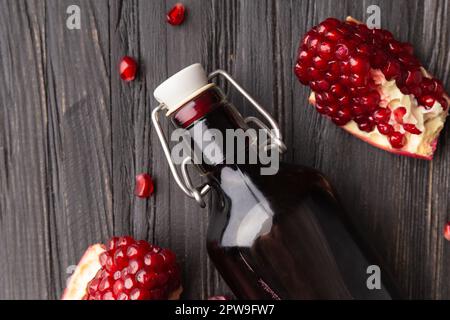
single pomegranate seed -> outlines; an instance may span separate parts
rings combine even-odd
[[[133,259],[129,261],[128,270],[128,274],[135,274],[141,269],[144,267],[144,263],[143,263],[142,259]]]
[[[302,84],[306,85],[309,83],[309,79],[307,69],[305,66],[298,63],[297,63],[295,67],[294,71],[299,80]]]
[[[339,60],[346,60],[348,57],[350,53],[350,51],[348,47],[344,44],[339,44],[336,46],[335,57]]]
[[[393,132],[389,137],[389,141],[390,143],[393,148],[400,149],[404,147],[406,143],[406,140],[405,135],[399,132]]]
[[[407,109],[404,107],[397,107],[393,112],[395,121],[398,123],[403,123],[403,119],[407,112]]]
[[[325,80],[319,80],[317,81],[312,81],[310,84],[311,88],[316,92],[319,92],[328,91],[329,87],[330,89],[330,84]]]
[[[332,42],[328,41],[322,41],[319,45],[317,49],[318,54],[324,59],[329,60],[333,57],[334,53],[334,45]]]
[[[144,173],[136,176],[136,178],[135,195],[142,198],[147,198],[152,195],[152,194],[154,190],[154,185],[151,176],[148,174]]]
[[[336,43],[337,42],[343,38],[343,33],[336,29],[334,29],[329,31],[325,34],[325,38],[328,40],[332,41]]]
[[[137,70],[137,64],[135,60],[132,57],[128,56],[124,56],[121,60],[119,66],[120,75],[123,80],[127,82],[134,80],[136,76]]]
[[[155,272],[161,272],[164,264],[164,257],[158,254],[153,254],[149,253],[144,257],[144,261],[145,265],[149,266],[150,269]]]
[[[393,131],[394,133],[394,129],[392,125],[385,123],[378,123],[377,126],[378,131],[382,134],[385,135],[389,136]]]
[[[333,116],[334,115],[340,110],[340,106],[337,104],[332,104],[327,107],[327,113],[329,116]]]
[[[172,25],[178,25],[182,24],[185,18],[186,10],[184,5],[180,3],[176,3],[170,10],[167,14],[166,19],[167,17],[167,22]]]
[[[386,65],[382,68],[382,71],[385,76],[387,80],[397,79],[400,78],[401,74],[401,70],[400,65],[398,62],[394,61],[390,60],[392,61],[388,61]]]
[[[157,280],[157,276],[155,272],[153,272],[148,269],[141,269],[136,275],[136,280],[147,288],[151,289],[155,288],[158,284]]]
[[[148,300],[150,297],[150,295],[148,291],[141,288],[134,288],[130,293],[130,300]],[[156,298],[155,300],[157,300]]]
[[[408,70],[406,73],[405,84],[408,86],[414,86],[419,85],[422,79],[422,75],[420,71],[421,70],[417,70],[411,69],[413,70]]]
[[[361,97],[360,98],[360,104],[368,110],[372,111],[376,109],[380,101],[380,95],[378,92],[374,91],[373,91]]]
[[[105,292],[102,297],[102,300],[115,300],[115,298],[112,291],[109,290]]]
[[[123,269],[128,263],[128,258],[126,257],[126,253],[124,252],[124,248],[120,247],[121,248],[116,249],[114,256],[114,263],[119,269]]]
[[[318,70],[323,71],[327,69],[328,67],[328,61],[319,56],[317,56],[313,58],[313,66]]]
[[[389,108],[379,108],[374,112],[373,117],[375,122],[378,123],[385,123],[389,121],[391,114],[391,112]]]
[[[318,69],[311,67],[309,68],[308,68],[307,72],[309,76],[310,80],[318,80],[323,79],[324,75]]]
[[[88,289],[88,293],[92,295],[98,290],[99,283],[100,283],[99,279],[94,278],[94,279],[89,282],[87,287]]]
[[[124,288],[124,282],[121,280],[119,279],[114,283],[113,288],[113,292],[115,296],[117,296],[121,293]]]
[[[399,54],[403,52],[403,48],[400,42],[396,41],[397,40],[393,40],[389,42],[388,47],[391,53],[398,55]]]
[[[369,62],[367,58],[361,55],[356,55],[352,57],[349,60],[351,68],[351,71],[359,75],[363,75],[367,73],[369,71],[370,67],[370,66]]]
[[[98,290],[102,292],[111,288],[112,288],[113,282],[113,280],[109,277],[107,277],[102,279],[98,286]]]
[[[335,124],[339,126],[342,126],[346,124],[352,119],[352,115],[351,111],[349,107],[344,107],[344,108],[338,111],[335,118],[334,116],[332,119]]]
[[[367,120],[360,123],[358,123],[358,126],[361,131],[370,132],[372,132],[373,131],[375,127],[375,123],[367,119]]]
[[[450,221],[446,223],[444,227],[444,236],[446,240],[450,241]]]
[[[414,134],[418,135],[422,133],[422,131],[421,131],[413,124],[403,124],[403,126],[404,130],[413,134]]]
[[[130,298],[128,294],[124,292],[122,292],[117,296],[117,300],[130,300]]]
[[[430,95],[426,95],[419,98],[419,103],[426,107],[428,110],[428,108],[432,108],[435,102],[436,101],[434,97]]]

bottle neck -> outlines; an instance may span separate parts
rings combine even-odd
[[[194,163],[198,165],[203,171],[210,172],[217,166],[225,164],[234,164],[238,163],[238,156],[248,152],[249,145],[251,144],[251,138],[238,142],[238,137],[239,133],[245,133],[248,127],[240,113],[228,102],[225,96],[218,87],[213,87],[206,90],[184,105],[171,115],[171,123],[178,129],[183,129],[183,137],[186,144],[183,152],[189,151],[189,156],[194,159]],[[233,134],[237,136],[233,138]]]

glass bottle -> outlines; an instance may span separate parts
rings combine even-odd
[[[181,71],[167,80],[156,89],[154,95],[161,104],[152,114],[153,120],[160,138],[164,138],[159,125],[158,112],[165,109],[174,128],[182,131],[189,150],[198,150],[196,166],[208,182],[199,188],[193,187],[185,166],[194,156],[182,163],[182,179],[178,174],[168,150],[167,144],[162,140],[173,173],[178,183],[189,196],[204,204],[202,197],[210,190],[212,194],[210,205],[211,213],[206,240],[209,256],[222,276],[238,299],[386,299],[399,298],[395,287],[386,272],[380,268],[369,248],[354,230],[327,179],[316,169],[279,162],[274,170],[263,171],[271,166],[258,160],[252,163],[239,161],[239,155],[248,154],[252,148],[259,151],[262,144],[258,136],[251,136],[242,144],[227,144],[223,140],[210,138],[219,134],[226,138],[228,134],[240,129],[245,132],[249,130],[249,125],[216,85],[209,83],[205,72],[198,63]],[[280,133],[271,136],[267,144],[278,147],[268,152],[279,152],[282,148]],[[259,105],[223,71],[219,71],[252,102]],[[272,125],[273,119],[263,113]]]

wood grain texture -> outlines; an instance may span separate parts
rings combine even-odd
[[[176,1],[168,0],[76,0],[18,1],[0,0],[0,239],[3,244],[0,248],[0,299],[55,299],[60,296],[69,272],[89,244],[105,240],[112,235],[128,234],[173,248],[182,263],[185,292],[183,298],[203,299],[210,295],[230,293],[207,258],[204,240],[208,221],[208,209],[201,209],[183,194],[171,177],[160,146],[150,122],[150,111],[156,104],[152,96],[154,88],[167,77],[191,63],[200,62],[209,70],[220,68],[227,70],[274,115],[280,124],[289,149],[285,161],[316,167],[325,173],[335,186],[354,224],[368,240],[410,298],[450,299],[449,246],[442,236],[443,225],[449,218],[450,162],[449,129],[444,130],[435,160],[429,162],[390,155],[353,138],[317,114],[307,103],[308,90],[297,82],[292,70],[300,37],[311,27],[330,15],[344,19],[348,14],[362,20],[367,18],[366,8],[373,3],[381,7],[382,27],[390,29],[399,40],[412,42],[424,65],[450,89],[450,2],[446,0],[372,0],[368,1],[334,0],[215,0],[209,1],[185,0],[189,15],[182,26],[174,27],[165,23],[165,14]],[[143,171],[151,173],[156,179],[156,194],[147,201],[133,196],[134,176]],[[118,62],[123,55],[131,55],[139,59],[140,71],[136,82],[124,83],[118,76]],[[77,4],[81,9],[81,30],[68,30],[65,25],[67,6]],[[221,82],[232,100],[243,114],[252,114],[251,108],[229,87]]]

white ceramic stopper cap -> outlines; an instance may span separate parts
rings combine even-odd
[[[203,88],[208,85],[208,80],[206,72],[200,64],[196,63],[185,68],[180,71],[166,80],[155,89],[153,94],[155,98],[159,103],[163,103],[168,109],[167,115],[171,113],[188,101],[193,98],[195,94],[199,92]]]

